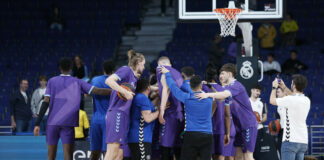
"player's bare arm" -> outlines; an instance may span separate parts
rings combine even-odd
[[[230,112],[230,108],[229,104],[226,104],[225,109],[225,132],[224,141],[224,145],[228,145],[230,141],[230,131],[231,121]]]
[[[121,93],[125,96],[127,100],[129,100],[133,99],[133,95],[134,97],[135,93],[129,91],[123,88],[117,83],[118,79],[118,77],[117,76],[113,74],[114,75],[112,75],[106,79],[105,83],[114,90],[116,90],[116,91]]]
[[[201,100],[203,99],[210,98],[216,99],[219,100],[224,99],[231,96],[231,93],[228,91],[226,90],[222,92],[209,93],[205,93],[205,92],[195,94],[195,97]]]
[[[141,113],[143,117],[145,122],[148,123],[152,122],[153,121],[158,118],[159,114],[159,111],[158,110],[152,113],[151,111],[147,110],[145,111],[141,111]]]
[[[110,95],[112,91],[112,89],[100,88],[94,87],[91,92],[91,94],[102,95]]]
[[[169,97],[170,91],[166,83],[165,75],[163,74],[161,77],[161,84],[163,88],[162,91],[161,101],[160,108],[159,121],[161,124],[165,124],[164,115],[165,111],[167,107],[167,102]]]
[[[278,81],[279,80],[275,79],[272,84],[272,89],[270,97],[270,104],[277,106],[276,97],[276,91],[278,87],[279,86]],[[283,83],[282,81],[281,83]]]

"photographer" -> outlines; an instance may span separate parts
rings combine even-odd
[[[309,98],[304,95],[303,92],[307,85],[307,80],[305,76],[298,74],[292,77],[291,91],[288,89],[282,80],[276,78],[273,82],[272,87],[272,91],[270,97],[270,104],[277,106],[283,107],[286,111],[285,126],[283,136],[283,141],[281,149],[282,159],[291,159],[302,160],[304,159],[304,155],[307,150],[308,146],[308,135],[306,121],[307,116],[310,109],[310,102]],[[278,87],[282,88],[289,95],[281,98],[276,98],[276,91]]]

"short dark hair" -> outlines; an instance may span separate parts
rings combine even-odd
[[[70,71],[72,67],[72,62],[70,58],[64,57],[60,59],[59,64],[59,68],[63,71]]]
[[[28,79],[26,78],[22,78],[20,81],[20,85],[22,82],[23,81],[27,81],[28,83]]]
[[[186,66],[182,68],[181,71],[181,72],[185,74],[185,76],[190,77],[194,76],[195,72],[194,68],[193,68],[189,66]]]
[[[212,67],[208,67],[206,70],[205,75],[205,79],[207,82],[211,82],[212,80],[217,81],[218,74],[217,69]]]
[[[109,59],[110,60],[106,60],[102,63],[102,67],[103,71],[107,74],[112,74],[114,72],[115,68],[115,62],[114,64],[113,60]]]
[[[303,92],[307,86],[307,78],[304,76],[300,74],[296,74],[292,76],[292,80],[294,85],[296,86],[296,90],[300,92]]]
[[[150,84],[149,85],[149,80],[145,78],[140,78],[137,82],[136,91],[135,89],[136,93],[140,93],[145,91]]]
[[[297,50],[290,50],[290,54],[293,53],[295,53],[297,56],[298,54]]]
[[[290,16],[290,17],[292,20],[294,16],[293,16],[292,12],[285,13],[287,14],[285,15]]]
[[[256,84],[250,89],[257,89],[261,91],[263,90],[261,89],[263,89],[261,85],[257,84]]]
[[[202,84],[202,80],[200,76],[198,75],[193,76],[190,80],[190,85],[191,89],[196,89]]]
[[[39,81],[44,81],[42,80],[47,81],[48,81],[47,76],[43,75],[40,75],[39,77]]]
[[[237,69],[235,65],[231,63],[226,63],[228,64],[225,64],[221,67],[220,72],[220,73],[224,71],[227,72],[231,72],[233,76],[234,77],[235,77],[237,73]]]
[[[266,56],[270,57],[275,58],[275,55],[272,53],[270,53]]]
[[[77,58],[79,58],[82,65],[83,65],[83,60],[81,55],[75,55],[73,58],[73,63],[75,66],[74,62],[75,64],[75,58],[79,57]]]

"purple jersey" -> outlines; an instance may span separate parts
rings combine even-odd
[[[257,126],[257,122],[256,117],[253,112],[251,104],[247,93],[245,87],[238,81],[236,80],[230,84],[225,86],[225,89],[229,91],[231,95],[232,102],[230,106],[231,108],[231,112],[233,116],[233,120],[237,128],[243,130],[248,128],[251,127]]]
[[[66,75],[62,75],[51,78],[48,82],[45,94],[45,96],[50,97],[49,114],[47,123],[48,125],[67,126],[79,126],[79,110],[81,98],[81,94],[90,94],[93,88],[94,87],[87,83],[82,80]]]
[[[111,95],[110,97],[110,101],[108,110],[117,110],[122,111],[128,115],[129,115],[130,110],[132,102],[132,100],[125,101],[119,98],[117,94],[117,91],[113,90]],[[123,83],[127,83],[131,84],[134,88],[136,88],[137,78],[134,73],[129,66],[122,66],[124,67],[120,67],[114,74],[115,75],[118,77],[118,81],[117,82],[119,85]]]
[[[222,102],[216,101],[217,107],[214,114],[212,118],[213,132],[213,134],[225,134],[225,104],[223,100]],[[216,83],[208,83],[218,92],[220,92],[226,90],[222,86]],[[233,125],[233,121],[231,121],[230,131],[230,135],[234,137],[236,133],[234,123]],[[211,92],[211,90],[207,85],[203,85],[203,88],[202,88],[204,92]]]
[[[182,112],[183,110],[181,102],[176,99],[172,94],[171,91],[169,97],[168,101],[170,102],[170,108],[169,108],[165,111],[166,115],[173,113],[177,113],[177,118],[182,119],[183,117]],[[179,88],[181,87],[183,83],[183,79],[181,73],[175,69],[169,66],[163,66],[166,68],[170,71],[172,77],[176,84]],[[162,74],[160,73],[159,66],[156,70],[158,83],[159,87],[159,94],[161,99],[162,97],[162,90],[163,88],[161,82],[161,78]]]

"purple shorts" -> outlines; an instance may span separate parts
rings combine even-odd
[[[122,146],[127,144],[127,136],[129,121],[129,117],[124,112],[120,111],[116,110],[118,111],[108,111],[106,117],[107,117],[106,120],[106,143],[113,143],[117,142],[118,143]]]
[[[74,127],[70,126],[58,126],[48,125],[46,129],[46,140],[48,145],[57,145],[58,142],[61,137],[61,140],[62,144],[72,144],[74,143],[74,139],[75,135]]]
[[[165,125],[160,125],[160,145],[164,147],[176,147],[178,143],[180,145],[181,145],[180,140],[180,135],[183,130],[183,127],[184,123],[179,121],[176,117],[177,116],[164,116],[165,120]]]
[[[250,128],[240,130],[240,132],[237,132],[236,137],[235,135],[235,139],[234,146],[237,147],[241,147],[244,154],[245,153],[248,151],[250,152],[254,152],[257,136],[258,131],[257,127],[248,127]]]
[[[213,154],[220,155],[227,157],[234,157],[235,155],[234,138],[235,137],[230,137],[230,143],[228,145],[224,146],[224,134],[214,134],[213,137],[214,142],[213,147]]]

